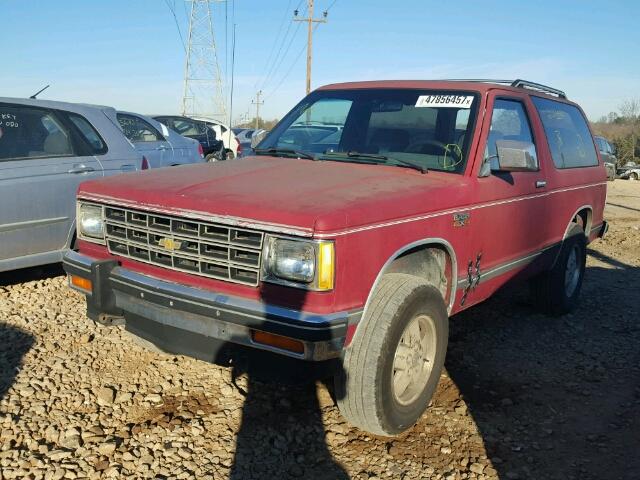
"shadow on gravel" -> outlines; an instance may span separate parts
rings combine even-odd
[[[65,274],[60,263],[59,264],[47,265],[16,270],[5,272],[0,272],[0,287],[5,286],[10,286],[22,283],[38,280],[42,280],[55,277],[60,276]]]
[[[13,384],[16,376],[19,371],[22,364],[22,358],[30,349],[34,343],[34,337],[29,333],[13,326],[7,325],[0,317],[0,400],[3,399],[7,391]]]
[[[324,369],[274,354],[236,347],[231,348],[228,359],[234,379],[247,375],[247,388],[236,387],[245,396],[240,429],[237,435],[235,454],[229,480],[267,479],[290,479],[299,478],[325,480],[341,480],[350,478],[333,458],[325,442],[325,432],[316,385],[317,381],[323,382],[326,377]]]
[[[167,325],[155,324],[152,330],[143,328],[145,320],[135,316],[128,316],[126,326],[127,330],[153,343],[161,349],[176,354],[184,354],[225,367],[230,368],[235,387],[245,398],[242,409],[241,424],[237,434],[233,461],[228,478],[232,480],[274,479],[279,480],[302,478],[317,480],[341,480],[349,478],[343,468],[333,459],[325,440],[325,433],[316,382],[325,382],[341,366],[336,362],[306,362],[278,354],[240,345],[245,339],[222,341],[191,334]],[[305,302],[302,293],[286,306],[297,311]],[[276,304],[263,291],[262,296],[265,304]],[[242,387],[237,379],[246,376],[246,388]],[[250,326],[257,330],[265,329],[259,322]],[[150,331],[155,332],[157,337],[149,336]]]
[[[588,267],[582,289],[581,305],[575,313],[557,319],[538,314],[530,304],[525,289],[509,289],[453,319],[446,367],[451,378],[458,387],[482,436],[487,453],[500,479],[637,479],[640,468],[640,320],[640,298],[637,293],[640,282],[640,268],[630,266],[591,250],[590,255],[617,268]]]
[[[350,478],[333,458],[325,441],[325,431],[315,382],[326,380],[337,367],[337,362],[327,363],[304,362],[268,352],[245,348],[234,348],[235,356],[228,359],[232,367],[232,378],[236,379],[242,375],[247,375],[247,391],[235,385],[245,397],[240,429],[237,435],[235,455],[229,478],[231,480],[304,478],[318,480],[341,480]],[[290,297],[288,307],[296,311],[301,311],[304,305],[306,292],[301,290]],[[276,304],[270,293],[269,287],[262,287],[261,296],[265,304]]]
[[[173,353],[190,355],[231,369],[234,387],[245,397],[242,409],[241,422],[236,438],[234,457],[228,478],[232,480],[273,479],[280,480],[301,478],[319,480],[341,480],[349,478],[346,472],[333,458],[326,443],[321,409],[316,383],[329,379],[339,366],[337,362],[305,362],[274,353],[238,345],[246,340],[214,341],[165,325],[155,325],[153,330],[160,337],[150,339],[148,332],[140,328],[144,321],[131,316],[127,320],[127,330]],[[299,311],[304,303],[304,293],[300,293],[296,298],[290,300],[288,307]],[[263,290],[262,295],[265,304],[275,304]],[[259,322],[250,326],[257,330],[265,329]],[[237,381],[240,377],[246,377],[246,388]],[[180,338],[179,345],[170,340]]]

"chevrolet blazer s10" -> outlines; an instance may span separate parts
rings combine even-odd
[[[63,261],[72,287],[86,294],[88,316],[104,325],[125,324],[126,329],[168,351],[213,360],[216,342],[232,342],[312,361],[337,359],[342,367],[335,377],[336,398],[341,412],[353,425],[375,434],[395,435],[412,426],[425,410],[440,378],[447,350],[449,317],[482,301],[513,278],[529,278],[534,303],[549,314],[561,315],[576,308],[585,270],[586,244],[607,232],[603,214],[606,192],[606,173],[582,110],[559,90],[526,81],[385,81],[337,84],[322,87],[304,98],[255,148],[255,155],[238,161],[142,172],[82,184],[77,195],[78,252],[69,252]]]

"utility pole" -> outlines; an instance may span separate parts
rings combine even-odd
[[[307,61],[306,86],[306,93],[309,94],[311,90],[311,81],[312,59],[313,23],[327,23],[326,16],[327,18],[327,11],[324,11],[323,18],[319,19],[313,18],[314,12],[314,0],[307,0],[308,4],[308,18],[297,18],[298,10],[294,11],[294,21],[308,22]]]
[[[260,106],[264,104],[264,101],[260,101],[260,97],[262,96],[262,92],[261,90],[256,93],[256,100],[251,102],[256,106],[256,108],[255,129],[257,130],[259,127],[259,116]]]

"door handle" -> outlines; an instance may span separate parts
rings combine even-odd
[[[541,188],[546,187],[547,183],[545,180],[537,180],[535,184],[536,188]]]
[[[120,167],[120,170],[126,172],[135,170],[135,166],[131,164],[125,164]]]
[[[73,174],[78,174],[92,172],[96,170],[93,167],[84,165],[85,164],[74,164],[72,168],[67,172]]]
[[[167,146],[163,145],[158,146],[156,149],[159,150],[167,150]]]

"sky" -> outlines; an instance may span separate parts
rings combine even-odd
[[[617,109],[625,99],[640,98],[640,0],[548,0],[524,1],[460,0],[453,2],[426,0],[315,0],[316,19],[328,8],[327,23],[318,25],[314,35],[312,88],[341,81],[388,79],[492,78],[522,78],[560,88],[581,105],[592,121]],[[38,98],[100,104],[147,114],[181,113],[185,52],[176,23],[186,41],[189,3],[182,0],[0,0],[2,67],[0,71],[0,96],[27,97],[48,83],[52,86]],[[230,95],[232,46],[231,31],[236,31],[233,108],[234,124],[244,115],[255,116],[252,100],[259,89],[263,92],[262,118],[280,118],[305,95],[306,24],[291,21],[295,7],[305,17],[307,0],[229,0],[212,2],[215,32],[227,106]]]

